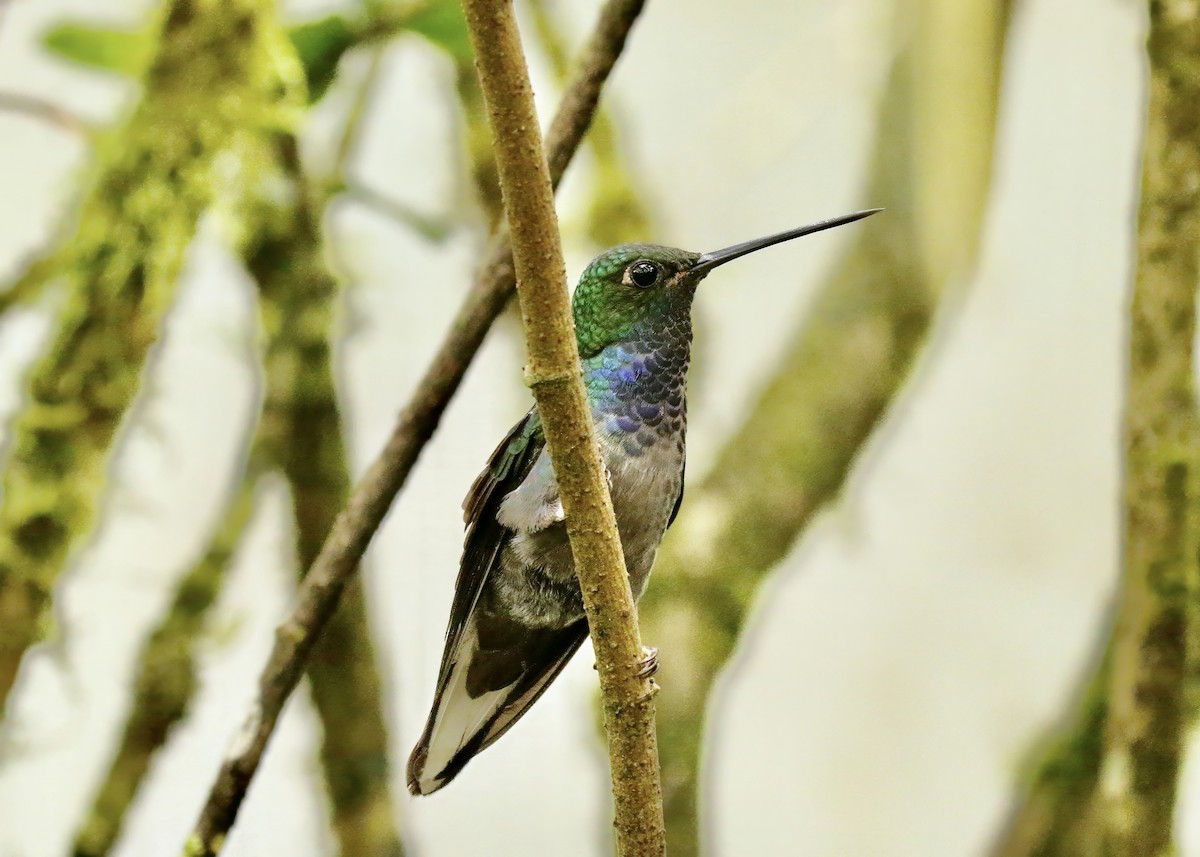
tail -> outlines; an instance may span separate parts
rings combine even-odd
[[[428,795],[447,785],[471,759],[501,737],[535,702],[558,675],[587,636],[588,630],[584,618],[564,628],[530,628],[503,617],[476,613],[459,637],[455,651],[446,653],[436,694],[424,731],[409,758],[406,777],[409,790],[413,795]]]

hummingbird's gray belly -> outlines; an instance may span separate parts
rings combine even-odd
[[[564,627],[584,616],[582,598],[548,456],[544,451],[525,481],[503,501],[498,519],[515,533],[504,545],[495,576],[495,593],[503,610],[522,623],[534,627]],[[634,598],[639,598],[645,588],[656,553],[682,486],[684,455],[683,433],[673,437],[660,436],[637,456],[628,455],[628,439],[601,431],[599,441],[610,479],[612,499]]]

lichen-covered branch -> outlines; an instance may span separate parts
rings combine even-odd
[[[266,344],[266,396],[263,431],[277,466],[288,481],[295,518],[297,566],[302,574],[314,560],[349,492],[350,480],[334,378],[331,341],[339,287],[322,258],[321,214],[324,204],[302,174],[296,137],[280,133],[265,138],[265,162],[255,178],[266,190],[252,202],[251,232],[242,251],[246,266],[258,285]],[[312,697],[323,727],[321,758],[333,810],[333,827],[343,857],[398,857],[403,851],[396,827],[389,780],[388,745],[379,674],[369,632],[361,582],[352,581],[315,647],[308,668]]]
[[[167,616],[143,647],[134,699],[121,743],[75,845],[76,857],[101,857],[109,852],[154,753],[165,743],[170,729],[184,716],[196,689],[194,651],[223,582],[228,563],[251,512],[255,486],[263,472],[279,469],[289,484],[295,515],[298,568],[307,568],[348,492],[349,479],[335,394],[330,344],[337,284],[321,258],[320,214],[325,202],[302,176],[294,136],[275,132],[251,147],[244,179],[246,200],[239,213],[247,231],[240,254],[258,285],[266,343],[265,402],[242,480],[204,558],[183,578]],[[343,855],[390,857],[404,853],[395,827],[388,777],[387,746],[378,675],[369,638],[361,589],[351,589],[322,638],[309,669],[313,698],[323,725],[322,763],[333,807],[333,827]]]
[[[1186,686],[1200,592],[1197,560],[1200,543],[1200,437],[1193,372],[1197,284],[1200,280],[1200,113],[1200,7],[1181,0],[1150,2],[1148,123],[1144,142],[1125,412],[1124,537],[1124,582],[1115,628],[1102,768],[1096,808],[1102,831],[1100,853],[1120,857],[1158,857],[1169,852],[1177,782],[1187,724]]]
[[[0,509],[0,709],[4,706],[24,652],[46,634],[52,588],[74,544],[89,530],[104,484],[104,470],[116,430],[137,391],[148,350],[155,340],[198,219],[209,203],[209,167],[245,124],[282,121],[282,115],[247,116],[247,104],[261,105],[270,94],[258,97],[266,57],[275,49],[273,27],[264,26],[273,11],[267,0],[171,0],[164,16],[159,51],[146,75],[144,97],[119,134],[103,146],[95,179],[84,199],[64,272],[72,289],[57,319],[57,332],[29,379],[27,404],[14,423]]]
[[[772,377],[721,454],[709,476],[690,489],[680,515],[665,542],[641,608],[646,637],[661,649],[659,720],[669,853],[674,857],[700,854],[700,771],[706,713],[715,680],[734,653],[759,587],[818,511],[837,497],[859,453],[901,390],[932,321],[942,291],[969,275],[979,244],[990,178],[1007,5],[971,3],[969,15],[957,0],[902,0],[896,10],[904,36],[884,94],[866,201],[888,209],[854,240],[817,296]]]
[[[500,233],[492,240],[479,276],[388,441],[350,497],[303,581],[292,613],[276,632],[276,643],[260,677],[257,697],[240,733],[242,737],[222,765],[184,852],[190,857],[216,854],[233,824],[283,706],[298,681],[316,638],[323,630],[370,541],[427,442],[489,328],[512,294],[515,285],[507,237]],[[609,0],[601,10],[599,23],[586,48],[577,75],[549,129],[547,145],[552,180],[557,184],[587,129],[602,87],[645,0]]]
[[[120,745],[88,819],[77,838],[77,855],[108,854],[152,757],[187,708],[196,689],[194,653],[210,609],[222,585],[229,557],[251,512],[254,486],[265,469],[280,469],[290,487],[295,514],[298,567],[306,569],[348,492],[349,478],[335,393],[330,347],[337,284],[321,258],[320,217],[327,197],[310,187],[301,172],[296,139],[290,132],[256,128],[239,149],[243,167],[237,186],[244,237],[240,253],[258,285],[266,343],[265,402],[242,483],[204,559],[184,579],[165,619],[143,648],[133,707]],[[388,779],[387,742],[373,651],[366,630],[361,589],[353,589],[330,624],[309,667],[314,699],[324,727],[322,759],[333,807],[333,827],[344,855],[394,857],[403,853],[395,827]],[[279,52],[278,85],[298,105],[304,103],[294,56]]]
[[[116,752],[85,820],[76,836],[73,857],[105,857],[115,844],[128,811],[156,753],[164,745],[171,729],[184,717],[197,688],[195,649],[204,633],[210,610],[221,592],[229,564],[252,515],[257,484],[270,461],[260,437],[253,442],[243,472],[203,556],[182,579],[164,619],[152,633],[142,648],[127,720]]]
[[[657,855],[665,852],[653,699],[655,684],[637,668],[643,654],[636,610],[581,372],[549,173],[545,161],[525,58],[512,5],[484,0],[462,0],[490,121],[517,276],[519,300],[528,350],[527,380],[536,400],[558,486],[599,672],[609,749],[618,854],[625,855]]]

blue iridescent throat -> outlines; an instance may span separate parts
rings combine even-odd
[[[608,346],[595,355],[583,360],[584,379],[594,418],[601,432],[613,436],[625,436],[624,447],[629,454],[638,455],[661,438],[682,434],[686,424],[686,382],[692,334],[689,313],[680,318],[635,326],[624,340]]]

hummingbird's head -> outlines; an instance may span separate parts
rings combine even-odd
[[[627,339],[635,329],[655,320],[669,320],[676,315],[689,313],[695,288],[705,274],[692,274],[700,254],[653,244],[623,244],[608,250],[592,261],[583,273],[573,296],[573,312],[581,353],[585,358],[594,355],[610,344]]]
[[[629,338],[637,328],[657,320],[670,322],[680,314],[689,315],[696,287],[714,268],[758,250],[798,237],[856,221],[882,210],[870,209],[745,242],[704,254],[652,244],[623,244],[606,251],[592,261],[583,273],[573,296],[573,311],[581,355],[586,358],[599,352],[609,345]]]

